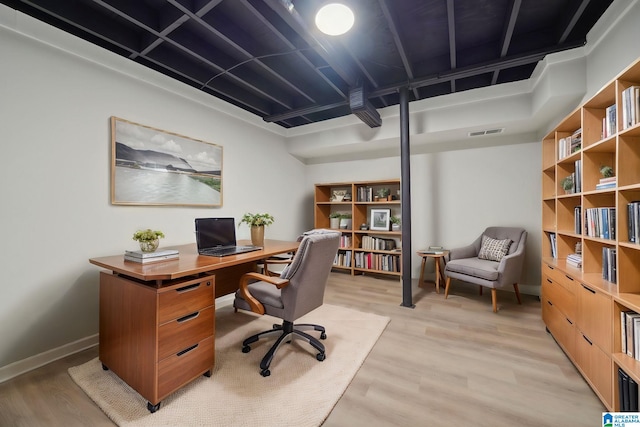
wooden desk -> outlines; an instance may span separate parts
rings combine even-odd
[[[162,399],[201,375],[211,375],[215,360],[215,297],[236,292],[241,274],[255,270],[257,262],[270,256],[297,249],[299,242],[266,240],[262,250],[219,258],[198,255],[195,244],[167,247],[179,251],[179,259],[147,264],[124,261],[124,254],[90,259],[90,263],[111,271],[100,273],[99,357],[104,369],[110,369],[148,401],[147,408],[152,412],[158,411]]]
[[[435,265],[435,280],[436,292],[439,293],[440,281],[445,281],[443,268],[441,268],[440,261],[441,259],[446,265],[446,256],[450,252],[447,250],[445,250],[441,253],[435,254],[420,252],[418,250],[417,254],[422,258],[420,278],[419,279],[419,287],[423,287],[424,276],[424,272],[426,264],[426,260],[433,257]]]

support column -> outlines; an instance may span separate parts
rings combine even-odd
[[[402,240],[401,244],[402,256],[402,302],[401,306],[413,308],[416,306],[412,303],[411,260],[412,260],[411,239],[411,213],[410,170],[410,152],[409,129],[409,114],[408,99],[409,89],[405,87],[400,89],[399,105],[400,109],[400,133],[401,155],[401,200],[402,212],[401,216],[402,228]]]

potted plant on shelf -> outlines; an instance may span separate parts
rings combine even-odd
[[[253,245],[258,246],[264,246],[264,230],[265,226],[271,225],[274,221],[274,217],[267,213],[245,213],[240,222],[240,224],[245,223],[250,226],[251,232],[251,240]]]
[[[158,248],[159,244],[159,239],[166,237],[162,231],[156,230],[147,229],[145,230],[140,230],[136,231],[133,235],[133,240],[138,241],[140,246],[141,251],[149,253],[154,252]]]
[[[572,194],[574,189],[574,180],[573,175],[569,175],[567,176],[561,180],[561,185],[564,190],[565,190],[565,194]]]
[[[392,231],[399,231],[401,227],[401,220],[400,218],[395,216],[391,216],[390,218],[391,228]]]
[[[339,228],[342,229],[351,229],[352,219],[352,215],[349,213],[344,213],[346,214],[341,214]]]
[[[340,228],[340,221],[342,214],[338,212],[333,212],[329,215],[330,223],[330,228],[332,229],[336,229]]]
[[[390,192],[389,188],[381,188],[377,190],[377,200],[380,201],[386,201],[390,193]]]
[[[614,171],[612,167],[604,165],[604,166],[601,167],[600,170],[601,175],[605,178],[609,178],[614,176]]]

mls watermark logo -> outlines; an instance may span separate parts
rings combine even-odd
[[[640,427],[640,413],[636,412],[617,412],[609,413],[607,412],[602,414],[602,427]]]

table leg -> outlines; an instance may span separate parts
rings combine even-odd
[[[421,267],[421,271],[419,281],[419,287],[423,287],[424,273],[426,262],[426,257],[422,257]]]
[[[440,260],[439,256],[434,258],[435,270],[435,274],[436,292],[439,293],[440,283],[442,273],[441,272],[440,264]]]

